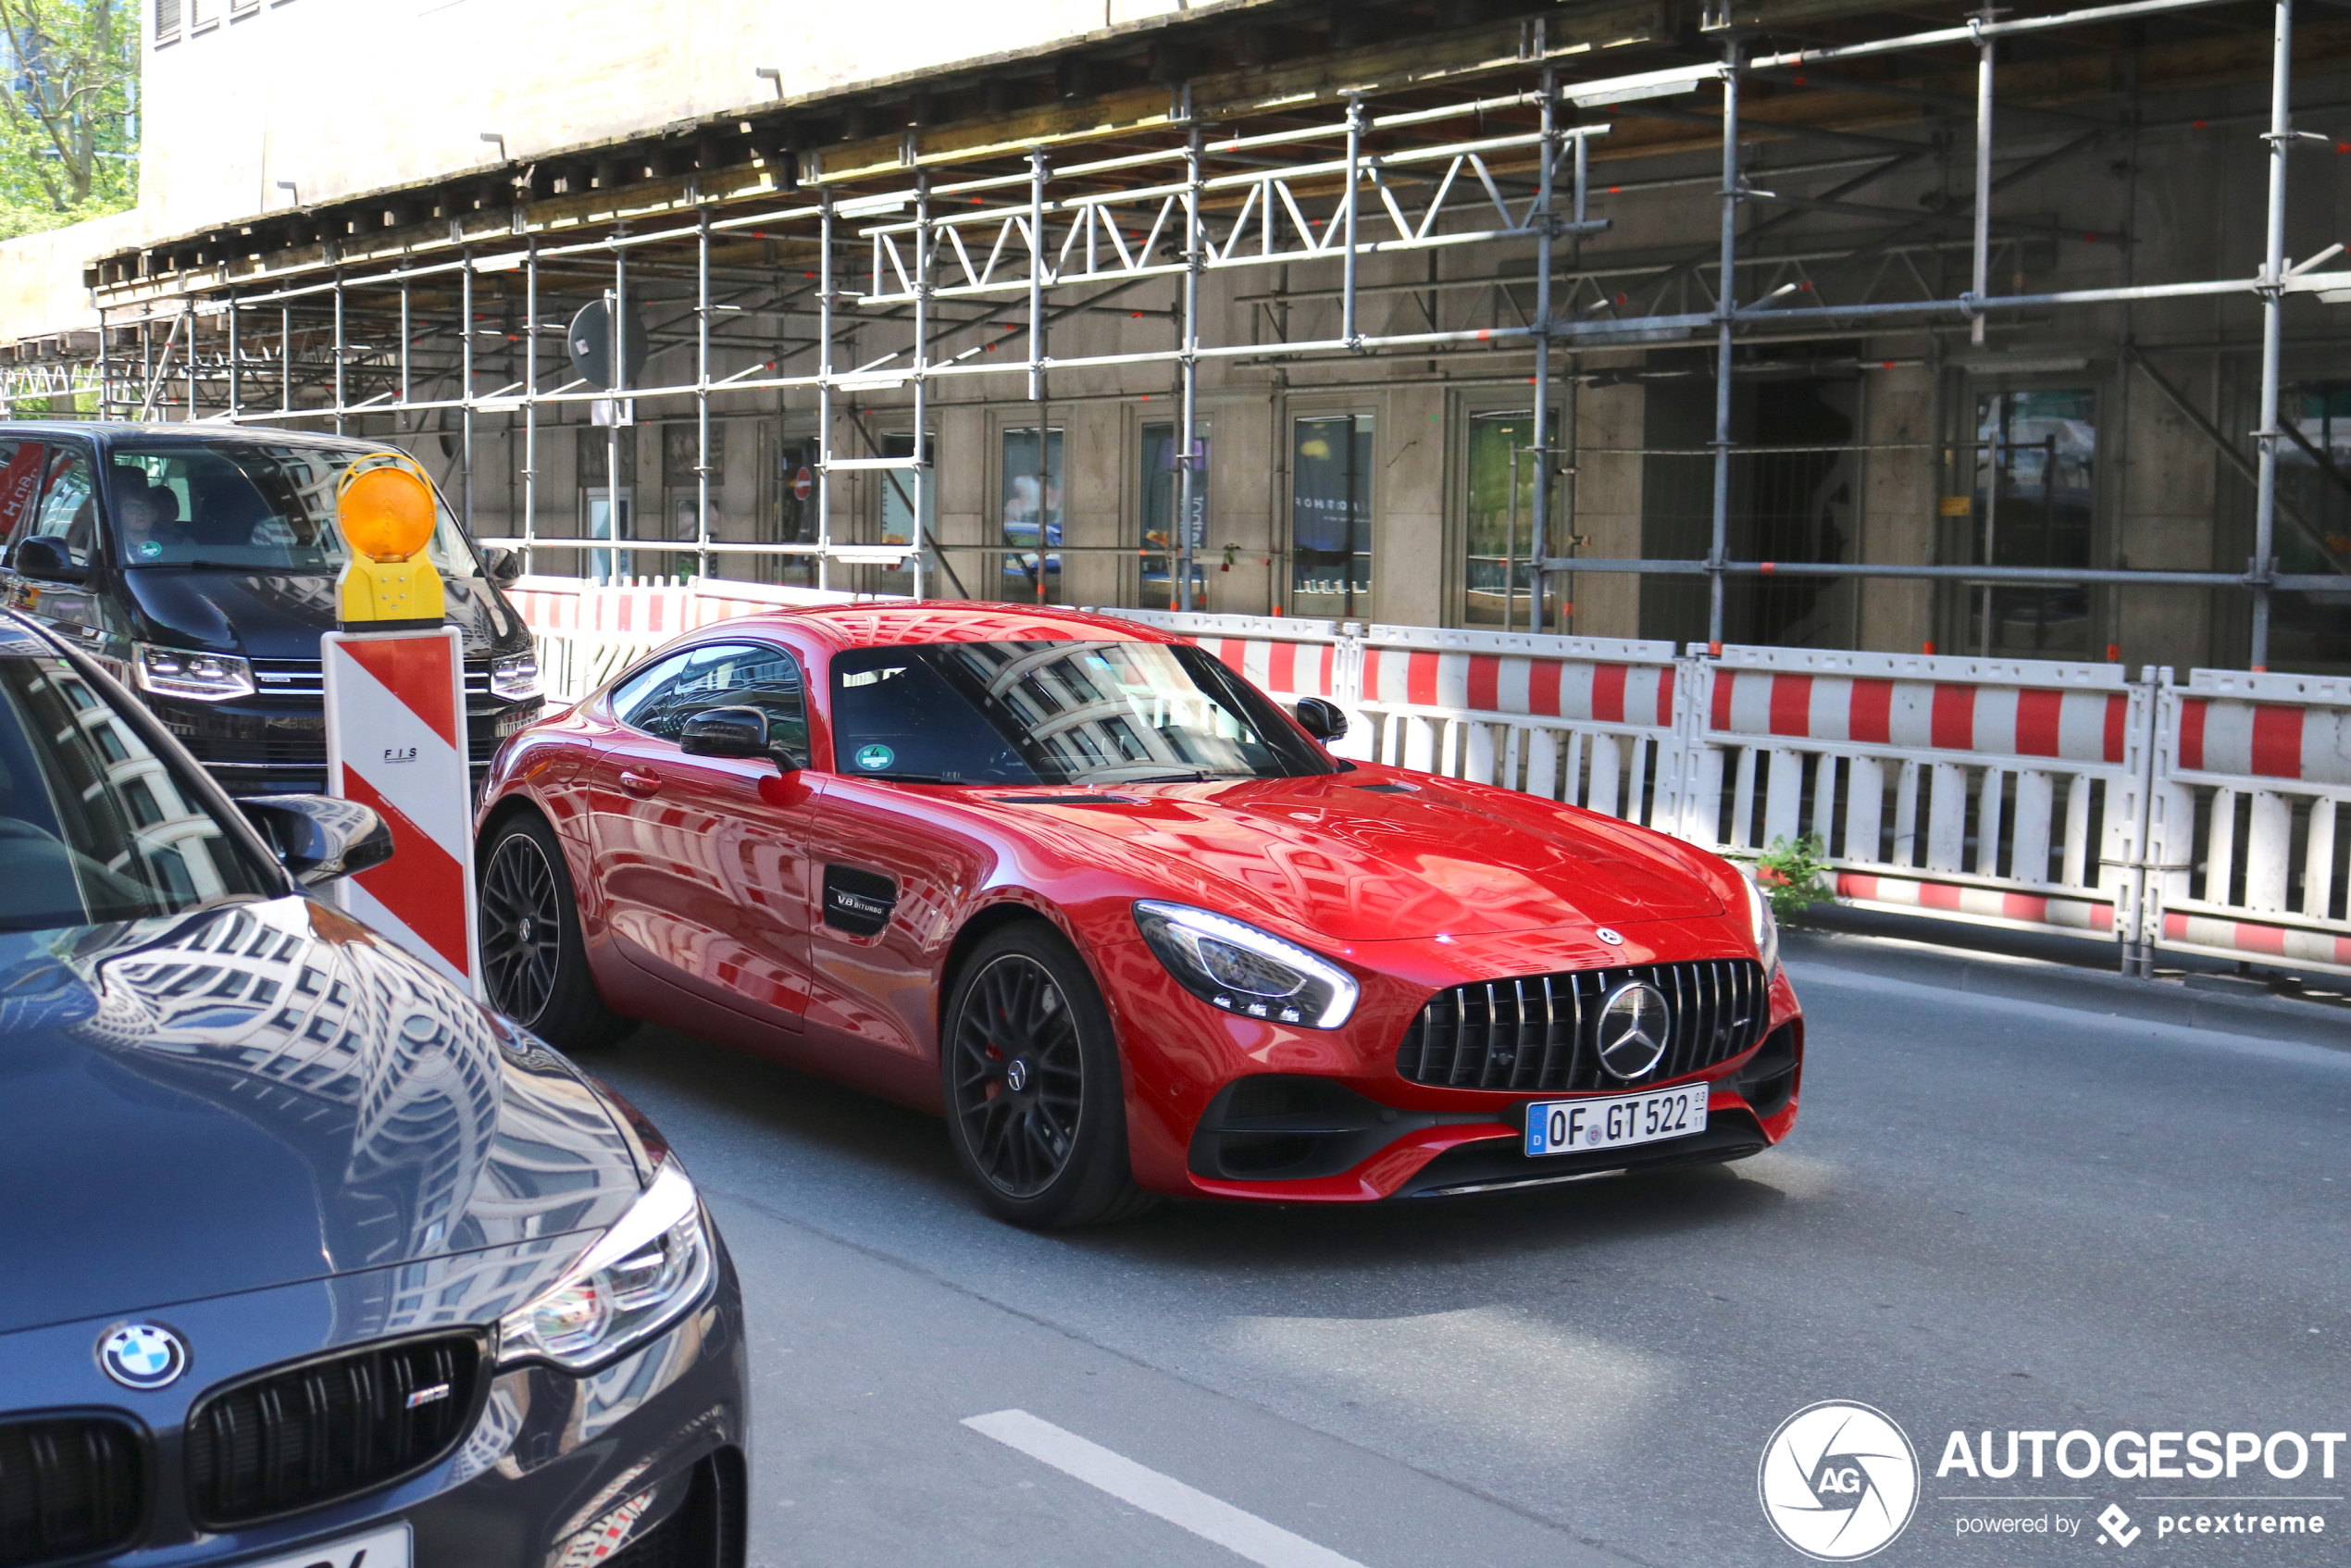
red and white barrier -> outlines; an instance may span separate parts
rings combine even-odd
[[[376,810],[392,832],[396,852],[388,863],[332,884],[342,906],[404,949],[479,994],[477,911],[473,876],[472,790],[467,753],[461,633],[454,627],[435,630],[386,633],[326,633],[321,639],[330,793]]]
[[[1653,826],[1735,855],[1813,832],[1822,840],[1841,902],[1951,918],[2084,934],[2351,972],[2351,832],[2336,834],[2339,811],[2351,798],[2351,680],[2196,670],[2183,688],[2160,670],[2132,681],[2120,666],[1731,646],[1711,657],[1653,642],[1163,611],[1113,610],[1116,615],[1187,635],[1277,698],[1329,697],[1350,716],[1343,753],[1518,789]],[[624,589],[527,578],[516,596],[541,638],[551,692],[577,697],[678,632],[760,608],[849,598],[739,582]]]

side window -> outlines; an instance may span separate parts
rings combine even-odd
[[[85,455],[61,453],[51,465],[50,477],[30,533],[60,539],[75,565],[88,566],[96,532],[96,505],[93,498],[91,464]]]
[[[702,646],[665,660],[627,681],[614,692],[613,712],[623,724],[665,740],[676,741],[688,717],[707,708],[753,705],[768,714],[772,740],[802,757],[807,753],[807,731],[802,682],[798,666],[790,653],[763,644],[728,644]]]

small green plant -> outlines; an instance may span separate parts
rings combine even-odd
[[[1834,898],[1831,868],[1826,858],[1826,846],[1817,834],[1805,834],[1791,841],[1785,838],[1776,840],[1755,859],[1756,877],[1768,895],[1775,916],[1784,923],[1799,917],[1812,905]]]

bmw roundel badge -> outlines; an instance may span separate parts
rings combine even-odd
[[[108,1376],[120,1385],[137,1390],[159,1389],[176,1381],[186,1370],[190,1360],[185,1343],[174,1332],[155,1324],[137,1323],[118,1326],[103,1337],[97,1346],[98,1361]]]

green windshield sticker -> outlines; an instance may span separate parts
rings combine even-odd
[[[163,545],[158,541],[150,540],[142,542],[139,546],[139,554],[143,558],[151,559],[159,557],[163,553]]]
[[[869,744],[856,751],[854,759],[858,767],[870,771],[877,771],[889,768],[895,760],[895,753],[889,747],[879,744]]]

